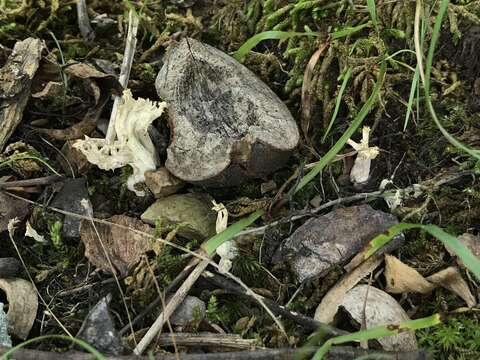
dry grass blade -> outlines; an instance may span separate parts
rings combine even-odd
[[[301,96],[301,108],[302,110],[301,127],[305,137],[308,141],[308,132],[310,128],[310,125],[312,113],[313,99],[312,80],[315,67],[320,58],[323,53],[329,46],[329,42],[326,42],[319,47],[311,57],[307,65],[304,73]]]

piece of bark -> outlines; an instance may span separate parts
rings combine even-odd
[[[169,116],[172,141],[167,151],[166,167],[172,174],[185,181],[211,187],[234,186],[248,179],[263,177],[282,166],[299,141],[299,130],[286,105],[262,82],[250,71],[228,55],[210,46],[189,38],[174,44],[167,54],[164,65],[156,78],[156,86],[159,96],[169,104]]]
[[[32,80],[39,66],[43,45],[39,39],[29,38],[24,40],[17,42],[5,65],[0,71],[0,150],[2,150],[13,132],[22,119],[24,109],[30,96]]]
[[[273,349],[220,353],[200,354],[181,354],[180,360],[292,360],[297,359],[298,349],[281,348],[279,349]],[[335,346],[329,350],[329,353],[325,356],[324,360],[353,360],[363,356],[369,355],[383,358],[391,360],[425,360],[429,359],[427,352],[423,350],[399,352],[388,352],[376,350],[366,350],[359,348],[344,346]],[[64,353],[51,352],[20,348],[15,353],[15,360],[93,360],[97,359],[93,354],[71,351]],[[104,357],[108,360],[178,360],[177,355],[173,354],[169,355],[161,354],[160,355],[138,356],[134,355],[126,356]],[[302,353],[306,356],[312,356],[318,348],[303,348]],[[4,347],[0,347],[0,356],[11,349]]]
[[[149,189],[157,199],[168,196],[174,194],[184,186],[184,182],[174,176],[165,168],[160,168],[154,171],[149,171],[145,172],[145,183]]]

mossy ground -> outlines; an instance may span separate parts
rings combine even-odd
[[[455,166],[465,169],[472,169],[477,164],[448,143],[440,134],[420,99],[405,128],[405,114],[416,60],[413,54],[402,50],[413,48],[414,1],[381,1],[377,3],[378,27],[369,26],[351,36],[334,40],[314,69],[311,87],[313,100],[309,131],[288,165],[272,177],[280,186],[291,175],[298,164],[315,161],[330,148],[345,130],[361,105],[368,97],[378,72],[378,60],[389,54],[400,53],[391,60],[379,103],[364,123],[373,128],[372,143],[380,147],[382,153],[374,164],[373,175],[367,189],[377,189],[382,179],[393,177],[395,185],[401,188],[433,177],[443,169]],[[253,34],[268,30],[297,31],[316,31],[320,37],[295,37],[285,41],[266,41],[257,46],[244,60],[244,64],[262,79],[286,102],[295,118],[301,118],[301,89],[306,66],[313,53],[325,42],[329,33],[369,22],[366,1],[280,0],[199,0],[197,5],[188,9],[171,5],[166,1],[141,0],[133,3],[141,18],[136,60],[132,70],[130,85],[135,95],[157,99],[154,81],[169,41],[185,36],[198,38],[227,52],[235,51]],[[108,60],[117,68],[121,62],[129,2],[106,0],[87,1],[90,18],[105,13],[116,22],[99,31],[94,42],[87,44],[80,39],[74,1],[8,0],[0,3],[6,6],[6,13],[0,13],[0,44],[10,47],[28,35],[44,39],[49,51],[65,60],[90,61],[96,58]],[[436,108],[446,129],[472,146],[479,146],[479,91],[474,83],[480,77],[480,67],[472,63],[463,51],[475,40],[470,30],[480,24],[480,5],[478,1],[457,1],[451,2],[442,32],[442,41],[435,58],[432,94]],[[88,277],[88,283],[96,285],[67,297],[54,297],[57,291],[84,285],[85,277],[91,270],[77,243],[62,242],[58,235],[59,222],[39,210],[37,226],[50,234],[49,245],[32,244],[32,240],[19,240],[21,250],[52,310],[75,334],[89,308],[106,292],[118,293],[114,284],[102,285],[103,276]],[[480,220],[480,186],[472,178],[428,195],[430,202],[422,208],[426,197],[406,202],[402,218],[412,213],[410,221],[434,223],[456,234],[470,230],[478,233]],[[259,255],[265,247],[273,246],[295,228],[287,224],[269,231],[263,238],[243,239],[242,254],[235,263],[232,271],[252,287],[267,289],[281,305],[287,302],[299,286],[285,267],[271,264]],[[208,302],[208,318],[230,331],[239,331],[266,346],[286,344],[264,311],[241,305],[234,297],[219,295],[205,289],[200,295]],[[452,318],[440,327],[421,331],[418,335],[419,343],[433,352],[438,359],[474,358],[480,356],[480,320],[474,312]],[[139,215],[146,205],[125,188],[122,172],[108,173],[93,169],[88,178],[93,203],[101,204],[106,212]],[[436,240],[424,234],[410,231],[405,245],[400,251],[403,260],[426,276],[454,261]],[[317,194],[329,200],[355,192],[351,186],[340,183],[344,165],[339,162],[330,165],[320,181],[313,182],[290,200],[290,210],[304,208]],[[43,117],[51,128],[66,127],[82,118],[72,107],[61,108],[61,103],[45,104],[32,100],[25,115],[25,123]],[[342,269],[335,269],[323,280],[306,285],[289,307],[311,316],[320,299],[342,274]],[[408,302],[415,317],[436,311],[449,311],[463,305],[456,298],[439,289],[427,297],[411,297]],[[166,251],[163,257],[152,259],[161,286],[167,285],[185,263],[175,251]],[[154,287],[146,288],[134,281],[127,286],[127,301],[133,312],[138,312],[156,295]],[[236,189],[211,193],[218,200],[228,201],[243,196],[259,199],[261,181],[253,181]],[[349,66],[352,70],[352,76],[342,100],[338,117],[325,141],[320,141],[330,121],[340,86],[338,78]],[[55,152],[21,127],[14,137],[25,138],[56,166]],[[34,333],[59,333],[58,325],[51,319],[35,324]],[[288,333],[301,344],[308,336],[288,321]],[[125,324],[126,316],[120,300],[112,303],[118,323]],[[72,82],[67,90],[69,96],[84,94],[80,85]],[[248,330],[238,324],[239,319],[256,316]],[[102,116],[108,118],[109,107]],[[375,207],[385,208],[379,201]],[[145,323],[153,321],[154,313]],[[429,7],[434,1],[424,1]]]

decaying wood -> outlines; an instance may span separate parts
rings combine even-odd
[[[175,176],[185,181],[202,185],[216,187],[236,185],[247,179],[261,177],[277,169],[285,163],[288,154],[296,147],[299,140],[299,133],[297,125],[285,105],[270,89],[245,67],[226,54],[210,46],[187,37],[171,47],[165,59],[165,63],[158,75],[156,82],[157,93],[169,104],[169,113],[172,142],[167,151],[166,167]]]
[[[199,333],[172,333],[174,334],[165,333],[156,338],[156,342],[158,346],[172,346],[174,342],[178,346],[201,347],[227,348],[241,350],[251,350],[260,348],[256,344],[256,339],[243,339],[240,335],[234,334]]]
[[[17,42],[4,67],[0,71],[0,151],[5,146],[9,138],[22,119],[24,109],[30,96],[32,80],[39,66],[43,45],[39,39],[29,38],[24,40]]]
[[[272,349],[222,353],[198,354],[179,354],[180,360],[293,360],[298,351],[297,349],[284,348],[282,349]],[[428,354],[424,350],[393,353],[375,350],[364,350],[359,348],[349,347],[333,347],[326,356],[324,360],[353,360],[359,357],[373,354],[390,360],[428,360]],[[15,360],[92,360],[96,359],[95,355],[79,352],[58,353],[26,349],[20,349],[15,352]],[[127,356],[105,357],[108,360],[178,360],[177,355],[164,355],[138,356],[133,355]],[[313,348],[306,348],[301,352],[307,356],[312,356],[317,349]],[[0,355],[5,353],[10,348],[0,347]]]
[[[88,43],[93,41],[95,37],[95,34],[90,24],[90,22],[87,9],[86,0],[78,0],[76,3],[78,23],[80,32],[84,41]]]

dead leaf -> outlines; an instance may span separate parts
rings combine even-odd
[[[99,234],[100,240],[90,221],[84,220],[81,226],[81,239],[85,246],[85,256],[97,267],[108,272],[112,272],[109,262],[105,254],[105,250],[116,271],[122,275],[126,275],[129,269],[139,261],[142,254],[153,249],[152,239],[113,225],[95,224]],[[122,215],[116,215],[107,220],[113,223],[122,225],[130,228],[148,233],[152,231],[151,227],[145,224],[140,220]]]
[[[362,279],[378,267],[383,260],[381,256],[376,257],[371,257],[359,266],[339,280],[336,285],[329,290],[327,294],[323,297],[321,302],[318,306],[315,313],[314,319],[326,323],[332,323],[340,305],[344,298],[346,293],[356,285]]]
[[[418,292],[424,294],[431,292],[436,287],[429,282],[420,274],[416,270],[402,262],[394,256],[389,255],[385,255],[385,265],[386,291],[390,293],[397,293]]]
[[[450,267],[428,277],[427,280],[435,284],[443,287],[458,295],[460,297],[466,302],[468,307],[474,307],[476,304],[476,300],[465,281],[456,267]]]
[[[476,305],[476,301],[467,284],[456,267],[450,267],[425,278],[414,269],[405,264],[395,257],[387,254],[385,257],[386,266],[385,271],[385,276],[387,284],[386,291],[390,293],[399,293],[418,292],[424,294],[429,293],[439,286],[443,287],[459,296],[466,302],[468,307],[472,307]]]
[[[312,83],[313,73],[314,69],[320,57],[325,50],[330,44],[327,42],[321,45],[315,52],[310,59],[305,70],[304,75],[302,87],[301,98],[301,104],[302,114],[301,127],[305,137],[306,139],[307,137],[310,126],[311,116],[312,110],[311,112],[313,97]]]
[[[37,314],[38,302],[37,294],[33,285],[28,281],[18,278],[8,278],[4,279],[0,279],[0,288],[5,292],[9,306],[7,317],[11,334],[12,334],[23,340],[27,338]]]
[[[376,326],[395,324],[410,320],[407,314],[394,298],[389,295],[385,292],[371,286],[365,285],[358,285],[347,293],[341,304],[354,320],[359,323],[363,323],[365,319],[366,329],[370,329]],[[418,349],[415,334],[411,331],[406,331],[396,335],[377,339],[384,349],[388,351],[410,351]]]

